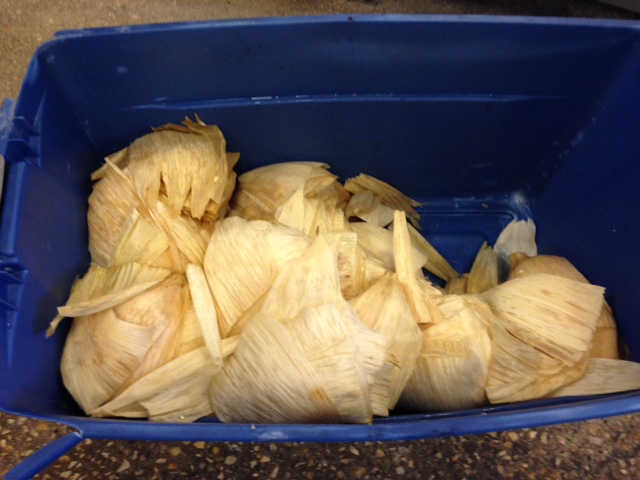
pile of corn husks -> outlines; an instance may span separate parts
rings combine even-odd
[[[396,407],[421,412],[456,409],[555,396],[602,393],[640,388],[640,364],[619,360],[615,322],[600,287],[591,285],[565,258],[537,255],[533,221],[514,221],[504,230],[493,247],[483,245],[470,272],[459,275],[419,232],[418,204],[381,180],[362,174],[341,184],[323,163],[295,162],[264,166],[237,177],[233,169],[240,155],[227,152],[225,139],[217,127],[187,120],[181,125],[169,124],[134,141],[129,147],[110,156],[95,174],[88,215],[91,267],[72,287],[70,297],[51,324],[49,335],[66,316],[74,318],[60,362],[64,384],[87,415],[187,422],[212,414],[225,422],[371,422],[374,415],[385,416]],[[447,282],[445,288],[436,287],[424,276],[423,268]]]

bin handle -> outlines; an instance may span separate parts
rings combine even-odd
[[[43,470],[48,466],[60,458],[64,454],[73,448],[83,440],[83,435],[79,432],[72,432],[50,443],[39,450],[32,454],[5,474],[5,480],[28,480]]]

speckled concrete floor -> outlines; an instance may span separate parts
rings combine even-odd
[[[640,478],[638,454],[640,450],[640,414],[549,427],[434,440],[380,443],[328,444],[252,444],[196,442],[147,442],[86,440],[38,476],[44,478],[90,479],[165,478],[178,477],[201,478],[299,478],[308,479],[341,478],[381,479],[390,478],[442,479],[545,478]],[[367,1],[327,0],[316,1],[270,0],[265,2],[204,0],[138,0],[103,2],[87,0],[0,0],[0,97],[16,98],[32,52],[59,29],[226,18],[333,13],[443,13],[529,15],[636,19],[640,16],[587,0],[548,1],[544,0],[513,1],[509,0],[389,0]],[[0,476],[33,452],[70,431],[67,427],[0,412]]]

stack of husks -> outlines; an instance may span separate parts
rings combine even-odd
[[[72,287],[70,297],[52,323],[49,335],[66,316],[73,318],[60,364],[65,385],[87,415],[185,422],[213,414],[225,422],[332,422],[367,423],[397,407],[418,412],[460,409],[556,396],[604,393],[640,388],[640,364],[619,360],[615,322],[600,287],[592,285],[564,258],[536,254],[534,222],[522,220],[509,223],[493,247],[483,244],[470,271],[460,276],[419,232],[418,204],[386,183],[364,174],[340,183],[324,163],[296,162],[269,165],[247,172],[237,179],[233,169],[240,155],[227,152],[225,140],[219,128],[188,120],[181,125],[169,124],[134,141],[129,147],[110,156],[95,174],[88,214],[91,267]],[[430,282],[424,270],[443,280],[444,289]]]

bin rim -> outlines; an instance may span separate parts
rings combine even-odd
[[[640,28],[640,19],[623,19],[541,16],[472,14],[403,14],[399,13],[377,14],[373,13],[359,14],[340,13],[332,14],[237,18],[173,22],[164,22],[141,24],[119,25],[62,30],[55,32],[54,38],[61,39],[77,37],[151,32],[179,30],[194,30],[212,28],[226,28],[256,26],[313,25],[336,23],[440,23],[498,24],[556,26],[615,27],[623,27]]]

